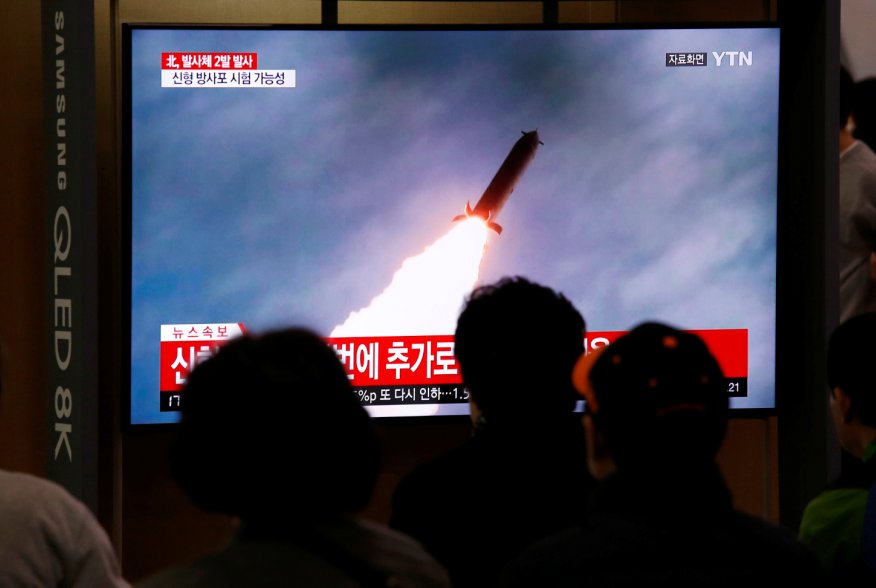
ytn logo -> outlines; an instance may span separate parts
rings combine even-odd
[[[752,52],[735,51],[717,52],[713,51],[712,54],[715,60],[716,66],[721,67],[725,62],[730,66],[752,66]]]

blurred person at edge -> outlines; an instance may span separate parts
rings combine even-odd
[[[803,542],[813,548],[834,581],[876,586],[876,361],[876,312],[853,316],[834,330],[828,342],[827,365],[830,410],[836,435],[842,448],[854,461],[844,465],[842,474],[809,503],[804,510],[798,535]]]
[[[59,484],[30,474],[0,470],[0,588],[126,588],[131,585],[122,577],[118,558],[106,532],[89,509]],[[9,391],[4,389],[3,357],[5,351],[0,344],[0,402]]]
[[[840,322],[844,322],[852,316],[865,312],[876,311],[876,155],[866,143],[855,138],[853,134],[854,124],[853,105],[854,83],[848,71],[840,67],[840,77],[839,148],[840,152],[839,171],[839,214]]]

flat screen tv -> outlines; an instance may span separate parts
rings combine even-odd
[[[670,28],[220,27],[125,26],[124,31],[124,126],[130,274],[130,426],[176,423],[188,371],[234,336],[292,325],[308,326],[323,334],[336,349],[363,404],[375,418],[467,415],[467,397],[453,353],[453,330],[462,302],[473,287],[511,275],[523,276],[561,291],[587,319],[587,348],[602,346],[641,320],[660,320],[703,335],[722,363],[733,410],[775,409],[776,279],[780,29],[771,27]]]

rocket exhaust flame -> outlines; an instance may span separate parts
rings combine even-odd
[[[452,334],[464,299],[476,284],[488,233],[486,224],[481,218],[473,217],[461,222],[417,255],[406,259],[395,273],[389,285],[365,307],[350,314],[344,323],[335,327],[329,336],[338,337]]]

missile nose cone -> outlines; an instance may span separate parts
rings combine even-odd
[[[537,129],[527,132],[522,130],[523,139],[533,146],[538,145],[542,145],[544,144],[540,139]]]

